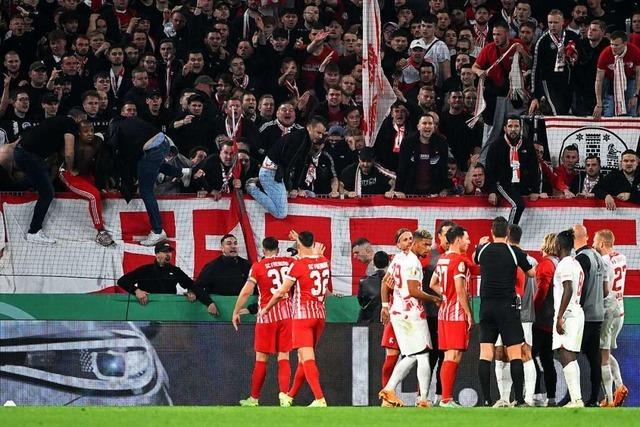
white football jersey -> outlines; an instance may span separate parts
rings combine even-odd
[[[392,278],[394,286],[393,295],[393,300],[390,309],[390,314],[401,316],[408,320],[424,318],[424,307],[421,301],[409,295],[408,280],[415,280],[422,283],[423,275],[421,263],[418,258],[413,252],[405,253],[402,252],[395,255],[388,269],[388,271]]]
[[[602,257],[606,263],[610,264],[611,272],[611,276],[609,282],[609,292],[614,295],[618,302],[621,314],[624,314],[623,304],[624,304],[623,300],[626,277],[627,263],[626,256],[616,251],[613,251]]]
[[[559,310],[564,290],[563,282],[568,281],[572,281],[572,294],[566,310],[581,308],[580,301],[584,279],[584,274],[582,268],[579,263],[573,256],[566,256],[557,265],[554,275],[554,312],[557,314]]]

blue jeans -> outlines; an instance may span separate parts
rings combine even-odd
[[[165,156],[169,151],[170,145],[165,139],[160,145],[145,151],[137,164],[137,168],[139,187],[139,194],[143,201],[149,217],[151,228],[154,233],[160,233],[163,228],[158,204],[154,194],[154,185],[160,170],[165,160]]]
[[[14,159],[17,165],[25,174],[30,182],[38,193],[38,199],[35,205],[31,223],[28,233],[36,233],[41,229],[46,214],[54,196],[54,188],[51,179],[49,169],[45,161],[37,155],[25,150],[20,146],[16,146],[14,153]]]
[[[613,81],[607,78],[605,78],[603,82],[603,104],[602,117],[615,117],[615,108],[613,92]],[[638,116],[637,106],[631,111],[629,111],[628,104],[629,100],[635,95],[635,79],[627,79],[627,87],[625,93],[625,103],[627,107],[627,116],[636,117]]]
[[[269,169],[261,168],[259,172],[259,179],[264,191],[264,192],[255,186],[247,186],[247,191],[260,205],[264,207],[266,211],[273,215],[275,218],[282,219],[286,217],[288,213],[287,191],[283,182],[275,182],[276,171]]]

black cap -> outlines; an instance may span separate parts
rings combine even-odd
[[[41,70],[45,70],[46,72],[46,67],[44,63],[41,61],[36,61],[32,63],[29,68],[29,71]]]
[[[375,158],[375,152],[373,148],[371,147],[365,147],[360,150],[360,151],[358,156],[360,160],[365,161],[373,161]]]
[[[60,102],[58,98],[54,93],[48,92],[43,95],[41,99],[41,103],[48,104],[53,104],[58,103]]]
[[[156,254],[160,252],[174,252],[175,250],[167,241],[156,244],[154,249]]]
[[[157,89],[155,89],[148,92],[146,98],[162,97],[162,96],[161,92]]]

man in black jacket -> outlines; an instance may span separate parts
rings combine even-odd
[[[508,201],[512,207],[509,217],[509,223],[518,224],[524,208],[523,196],[537,192],[538,184],[538,167],[535,149],[530,141],[524,141],[521,137],[521,122],[518,116],[509,116],[503,129],[503,136],[491,143],[487,157],[486,173],[487,189],[489,193],[489,203],[496,206],[498,198],[498,193]]]
[[[398,171],[396,185],[396,195],[412,194],[427,195],[445,195],[451,183],[447,177],[447,170],[448,148],[444,138],[435,133],[435,123],[432,115],[423,115],[419,120],[417,127],[418,131],[404,138],[401,144],[400,150]]]
[[[301,169],[305,166],[312,144],[325,139],[326,123],[323,117],[314,116],[308,122],[305,129],[290,132],[278,140],[275,145],[270,148],[262,164],[259,174],[259,179],[262,189],[257,188],[257,180],[248,180],[246,187],[247,192],[275,218],[282,219],[286,217],[288,212],[287,197],[287,190],[292,188],[293,178],[299,175]]]
[[[155,245],[155,252],[156,260],[150,264],[143,265],[123,275],[117,282],[120,287],[136,297],[141,305],[146,305],[148,301],[148,293],[172,294],[176,294],[178,284],[183,288],[190,290],[193,288],[194,282],[183,270],[171,263],[173,249],[168,242],[163,242]],[[195,299],[195,294],[189,292],[185,294],[192,303]]]
[[[238,256],[238,242],[235,236],[231,234],[226,234],[221,238],[222,255],[214,260],[206,264],[200,273],[194,285],[194,292],[198,300],[202,302],[207,308],[208,312],[214,316],[219,314],[218,309],[209,294],[228,296],[237,296],[246,282],[251,266],[248,260]]]
[[[612,171],[599,181],[593,191],[597,198],[604,199],[607,209],[612,210],[616,209],[615,199],[636,203],[640,204],[640,174],[638,171],[638,157],[636,151],[629,149],[622,153],[621,158],[621,169]]]

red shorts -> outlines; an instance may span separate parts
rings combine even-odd
[[[391,322],[389,322],[385,325],[384,329],[381,343],[381,347],[386,348],[392,349],[399,350],[399,348],[395,334]]]
[[[269,323],[256,323],[255,328],[254,350],[257,352],[272,354],[279,352],[290,352],[292,347],[291,344],[291,318]]]
[[[317,344],[324,329],[325,323],[324,317],[319,319],[292,319],[292,348],[296,349],[304,347],[315,347]]]
[[[438,320],[438,348],[441,350],[468,350],[469,338],[468,323],[465,321],[458,321]]]

